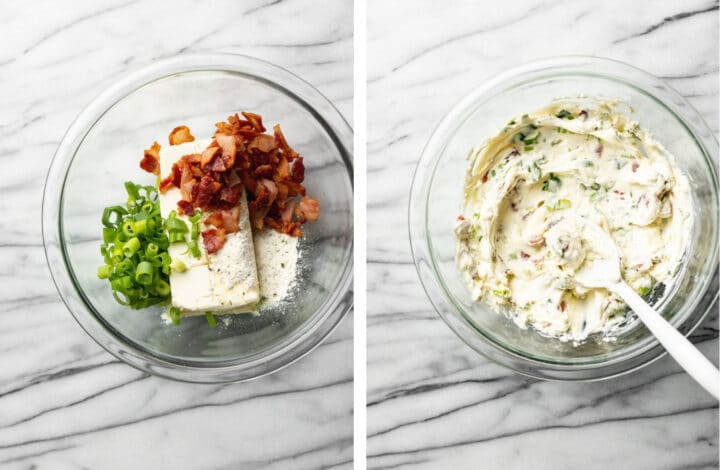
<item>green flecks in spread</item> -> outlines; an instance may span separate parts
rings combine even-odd
[[[583,166],[588,167],[594,167],[594,163],[593,162],[589,160],[585,160],[583,163]]]
[[[542,172],[539,165],[539,160],[535,160],[532,164],[527,166],[527,171],[531,176],[533,182],[535,182],[539,181],[542,175]]]
[[[550,173],[547,180],[544,183],[542,189],[544,191],[553,192],[557,192],[560,187],[562,183],[559,177],[557,177],[554,173]]]
[[[590,188],[595,188],[597,185],[597,189],[593,190],[590,195],[590,198],[592,202],[596,202],[601,200],[605,198],[608,192],[608,188],[604,187],[599,187],[601,186],[596,183]]]
[[[555,116],[561,119],[566,119],[570,120],[574,119],[574,117],[572,113],[565,109],[560,110]]]
[[[504,298],[508,298],[509,296],[509,291],[506,289],[496,289],[492,291],[496,296]]]
[[[567,209],[571,207],[571,202],[569,199],[563,198],[559,198],[561,199],[556,200],[554,204],[550,205],[551,204],[546,204],[545,206],[548,211],[555,211],[560,210]]]

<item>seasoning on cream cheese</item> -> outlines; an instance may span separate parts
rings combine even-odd
[[[564,340],[581,341],[594,333],[609,333],[626,319],[627,307],[621,299],[604,289],[588,289],[574,283],[574,274],[593,254],[583,238],[586,227],[594,223],[609,233],[620,251],[622,278],[642,295],[648,293],[655,285],[671,283],[685,251],[692,223],[691,200],[687,177],[676,167],[674,157],[647,131],[624,113],[632,109],[616,101],[572,99],[555,101],[548,107],[512,120],[495,136],[469,154],[470,164],[466,178],[463,214],[455,228],[457,240],[457,262],[474,299],[510,316],[519,327],[532,326],[542,334]]]

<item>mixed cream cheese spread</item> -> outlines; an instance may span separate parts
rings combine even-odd
[[[646,130],[626,116],[632,109],[616,101],[572,99],[555,101],[548,107],[512,120],[496,135],[468,155],[470,162],[465,184],[464,210],[455,229],[457,240],[457,262],[474,299],[510,316],[519,327],[533,326],[540,334],[578,342],[595,333],[608,334],[626,319],[627,308],[623,301],[605,289],[587,289],[574,282],[574,273],[593,256],[583,234],[589,225],[597,225],[612,237],[621,255],[622,278],[643,296],[658,284],[669,284],[677,271],[686,247],[692,222],[691,199],[687,177],[676,167],[674,157]]]

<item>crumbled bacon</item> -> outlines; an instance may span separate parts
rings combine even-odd
[[[637,172],[637,170],[639,167],[639,163],[637,162],[633,162],[632,165],[631,170],[632,168],[632,172]]]
[[[160,172],[159,153],[161,148],[159,144],[155,141],[152,146],[148,149],[144,150],[144,154],[143,158],[140,163],[140,167],[144,170],[159,176]]]
[[[221,149],[218,147],[209,147],[205,149],[201,155],[201,169],[205,170],[204,169],[216,159],[219,155]],[[222,163],[222,158],[220,158],[220,162]],[[224,164],[222,171],[224,171]]]
[[[236,206],[230,209],[216,211],[204,219],[203,223],[208,226],[212,226],[223,229],[225,234],[237,232],[240,230],[239,224],[240,206]]]
[[[314,199],[305,196],[301,199],[295,214],[300,216],[307,220],[315,221],[318,220],[319,214],[319,208],[318,201]]]
[[[222,226],[226,233],[232,233],[236,232],[240,230],[239,224],[240,206],[236,206],[231,209],[224,210],[220,211],[222,218]]]
[[[182,125],[175,128],[170,132],[169,137],[169,145],[176,145],[188,142],[191,142],[195,140],[194,136],[191,134],[190,129],[186,126]]]
[[[242,191],[242,185],[243,184],[239,183],[232,186],[228,186],[221,188],[219,196],[220,200],[234,206],[238,204],[241,191]]]
[[[194,210],[192,205],[189,201],[180,200],[177,204],[178,208],[178,212],[180,215],[191,216],[193,215]]]
[[[224,229],[220,228],[220,229],[211,228],[211,229],[206,230],[201,233],[203,240],[205,246],[208,254],[212,254],[220,250],[224,244],[225,238],[225,233]]]
[[[303,184],[305,173],[303,158],[290,147],[278,124],[274,126],[272,134],[267,134],[260,115],[244,112],[241,117],[237,114],[230,116],[226,122],[217,122],[213,142],[200,154],[185,155],[174,165],[171,172],[160,184],[160,191],[164,192],[172,186],[180,188],[182,200],[177,204],[180,213],[191,214],[196,207],[212,214],[208,217],[223,216],[223,221],[213,219],[220,225],[208,224],[223,230],[222,235],[238,230],[239,200],[243,186],[247,194],[249,214],[252,225],[259,230],[267,226],[284,233],[299,237],[302,233],[300,226],[309,220],[317,220],[319,216],[319,205],[317,200],[306,196],[306,190]],[[170,134],[171,144],[194,140],[187,127],[181,125]],[[153,157],[152,149],[159,157],[159,145],[145,152]],[[212,233],[209,238],[221,246],[223,242],[216,242],[218,236]],[[146,166],[159,171],[158,157],[156,169],[149,160]]]

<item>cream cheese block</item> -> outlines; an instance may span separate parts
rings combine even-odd
[[[256,263],[246,195],[243,190],[240,201],[239,231],[226,236],[224,245],[218,252],[208,255],[200,236],[197,242],[202,255],[197,259],[188,252],[186,243],[177,243],[170,246],[168,252],[172,259],[180,259],[188,269],[183,272],[171,272],[170,279],[172,305],[182,310],[183,316],[200,315],[210,312],[217,314],[244,313],[255,311],[260,298],[260,293]],[[197,140],[189,143],[163,147],[160,152],[160,169],[162,177],[169,174],[174,163],[186,154],[201,153],[210,144],[211,140]],[[159,196],[161,213],[165,219],[172,210],[177,210],[177,203],[181,198],[181,191],[177,188],[173,187]],[[191,227],[188,217],[177,215],[182,219]],[[208,228],[201,224],[200,231]],[[185,240],[191,239],[189,232]]]

